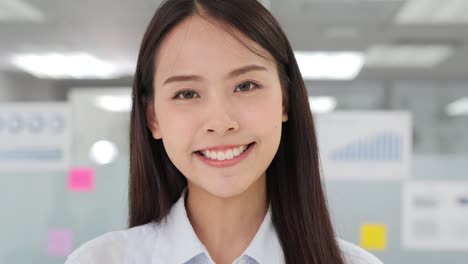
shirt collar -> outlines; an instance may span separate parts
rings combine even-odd
[[[154,260],[159,259],[170,260],[171,263],[184,263],[203,253],[209,258],[208,252],[202,243],[201,243],[192,227],[188,218],[185,206],[185,200],[186,188],[181,196],[171,209],[169,215],[160,224],[160,231],[158,235],[153,256],[153,263],[160,262]],[[284,258],[282,248],[275,229],[271,221],[271,207],[270,205],[264,219],[257,233],[247,248],[241,256],[246,255],[260,263],[279,264],[284,263]]]

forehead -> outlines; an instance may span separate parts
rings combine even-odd
[[[266,67],[269,70],[274,70],[276,66],[274,60],[271,55],[258,44],[240,33],[240,32],[232,28],[228,32],[225,26],[213,20],[208,20],[197,15],[195,15],[186,19],[179,24],[171,31],[166,36],[158,50],[155,63],[156,76],[155,80],[157,83],[163,81],[159,78],[176,73],[196,73],[208,75],[218,76],[230,71],[234,68],[251,64],[255,64]]]

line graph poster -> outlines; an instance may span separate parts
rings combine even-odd
[[[400,180],[408,177],[410,170],[410,159],[412,151],[411,130],[411,118],[409,113],[405,112],[351,112],[338,112],[323,114],[314,114],[320,155],[324,176],[329,179],[341,179],[352,180],[356,179],[371,180]]]
[[[408,182],[403,185],[401,202],[402,214],[402,228],[401,232],[402,246],[407,249],[430,250],[468,250],[468,183],[457,181],[419,181],[417,182]]]
[[[64,103],[9,103],[7,104],[0,104],[0,170],[13,170],[18,171],[44,169],[64,169],[68,167],[70,160],[71,136],[70,107]]]

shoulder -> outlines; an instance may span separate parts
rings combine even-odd
[[[383,264],[383,262],[381,261],[376,257],[367,251],[356,245],[338,238],[337,241],[343,256],[346,264]]]
[[[151,253],[152,242],[156,229],[156,223],[150,223],[148,224],[131,228],[126,230],[112,231],[95,238],[85,243],[69,255],[65,263],[66,264],[86,264],[109,263],[117,264],[124,263],[133,258],[135,253],[144,250],[149,250]],[[130,252],[133,254],[128,254]]]

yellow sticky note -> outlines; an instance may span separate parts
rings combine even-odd
[[[360,231],[360,244],[362,248],[370,250],[385,250],[386,246],[386,237],[387,229],[386,225],[382,224],[362,224]]]

